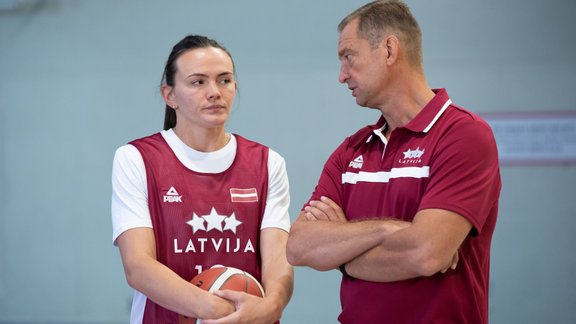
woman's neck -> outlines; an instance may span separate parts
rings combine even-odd
[[[178,138],[188,146],[196,151],[205,152],[211,152],[216,151],[224,147],[230,141],[230,134],[227,134],[225,128],[203,129],[185,129],[184,131],[176,126],[173,129]]]

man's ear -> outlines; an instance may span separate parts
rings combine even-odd
[[[399,39],[394,35],[388,35],[383,41],[383,45],[386,56],[386,61],[388,65],[393,64],[398,58],[399,53],[400,45]]]

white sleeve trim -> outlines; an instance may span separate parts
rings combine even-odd
[[[116,246],[116,240],[120,234],[129,229],[140,227],[145,227],[152,228],[152,223],[148,206],[148,197],[145,165],[142,157],[139,151],[133,146],[128,144],[121,147],[116,150],[113,163],[112,174],[112,190],[111,211],[113,231],[112,241]]]
[[[289,232],[291,226],[289,213],[288,212],[290,202],[289,185],[285,162],[284,158],[271,149],[269,149],[268,164],[268,189],[266,205],[261,227],[261,229],[268,228],[279,228],[288,232]]]

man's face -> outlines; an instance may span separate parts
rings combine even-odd
[[[381,45],[376,48],[372,48],[368,40],[363,38],[358,37],[358,18],[347,24],[339,35],[338,48],[338,55],[341,65],[339,76],[339,82],[346,83],[356,99],[356,103],[361,106],[373,108],[377,108],[380,101],[378,97],[383,95],[384,86],[386,77],[386,63],[384,50]]]

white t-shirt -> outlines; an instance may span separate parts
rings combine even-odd
[[[111,208],[113,232],[112,240],[115,245],[117,237],[125,231],[136,227],[153,227],[148,206],[148,197],[145,165],[141,155],[134,146],[128,144],[118,148],[114,157],[112,172],[112,199]],[[279,228],[288,232],[290,228],[290,218],[288,212],[290,200],[288,179],[284,159],[277,153],[269,148],[268,167],[268,189],[266,205],[261,228]],[[220,173],[229,168],[233,162],[236,154],[237,145],[236,138],[230,133],[230,140],[222,149],[212,152],[202,152],[194,150],[181,141],[171,129],[166,131],[162,131],[161,134],[180,161],[191,170],[204,173]]]

